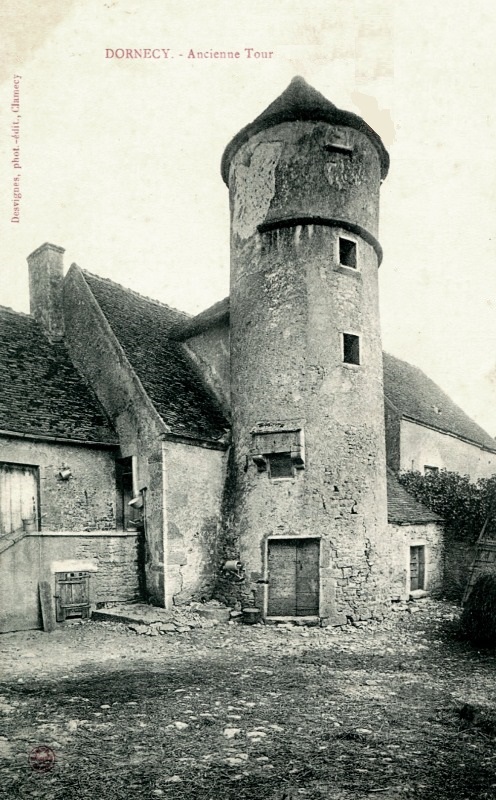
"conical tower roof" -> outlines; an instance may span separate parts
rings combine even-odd
[[[379,135],[363,120],[353,113],[339,109],[319,92],[312,87],[301,77],[297,76],[291,82],[285,91],[273,102],[252,122],[246,126],[233,138],[224,151],[221,166],[221,172],[224,182],[228,183],[229,170],[231,162],[238,149],[250,138],[261,131],[284,122],[293,121],[323,121],[356,129],[368,136],[378,152],[381,165],[381,177],[385,179],[389,166],[389,156]]]

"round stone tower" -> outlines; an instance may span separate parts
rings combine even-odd
[[[377,238],[380,182],[388,172],[389,157],[378,135],[358,116],[338,109],[299,77],[294,79],[284,93],[230,142],[223,156],[222,175],[230,190],[231,226],[231,365],[233,444],[232,500],[228,535],[232,552],[243,564],[247,573],[242,588],[244,602],[256,603],[267,617],[318,617],[326,625],[383,615],[388,601],[389,575],[382,357],[378,301],[378,268],[382,254]]]

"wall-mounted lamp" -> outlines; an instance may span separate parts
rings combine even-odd
[[[59,469],[58,476],[59,480],[63,481],[67,481],[72,477],[72,473],[70,469],[71,468],[63,467],[60,471]]]

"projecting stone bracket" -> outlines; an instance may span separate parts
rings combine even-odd
[[[305,468],[304,420],[286,420],[282,421],[258,422],[251,431],[252,439],[250,454],[259,471],[263,472],[267,470],[268,462],[271,456],[282,455],[288,456],[294,469],[300,470]]]
[[[273,453],[256,453],[252,454],[252,458],[256,465],[259,472],[263,472],[267,470],[268,460]],[[299,450],[294,450],[289,452],[289,456],[293,465],[294,469],[301,470],[305,468],[304,454]],[[280,452],[286,452],[285,450]]]

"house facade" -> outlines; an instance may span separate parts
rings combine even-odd
[[[221,171],[229,190],[231,215],[231,296],[193,318],[72,264],[64,278],[63,249],[47,243],[29,256],[31,316],[1,311],[7,345],[0,353],[2,393],[0,431],[0,569],[6,601],[3,630],[40,626],[38,584],[48,583],[61,618],[81,614],[81,592],[86,592],[86,606],[138,599],[165,607],[213,597],[259,608],[265,618],[307,618],[328,626],[385,616],[392,601],[441,588],[443,563],[442,521],[411,498],[398,483],[397,474],[407,468],[440,468],[463,462],[479,474],[493,467],[495,443],[417,369],[382,352],[378,308],[378,270],[382,254],[378,238],[379,189],[390,162],[381,140],[359,117],[338,109],[299,78],[281,96],[227,145]],[[60,611],[61,586],[67,603]]]
[[[470,418],[429,378],[418,368],[384,352],[385,411],[388,465],[394,472],[417,471],[424,473],[446,470],[469,475],[472,480],[489,477],[496,472],[496,441]]]
[[[46,581],[51,588],[58,619],[62,620],[73,610],[84,616],[99,602],[135,599],[139,595],[137,540],[136,530],[126,532],[119,517],[119,496],[116,478],[117,437],[106,414],[89,387],[75,369],[61,337],[54,331],[50,338],[35,317],[0,309],[0,532],[0,631],[36,628],[41,626],[39,584]]]

